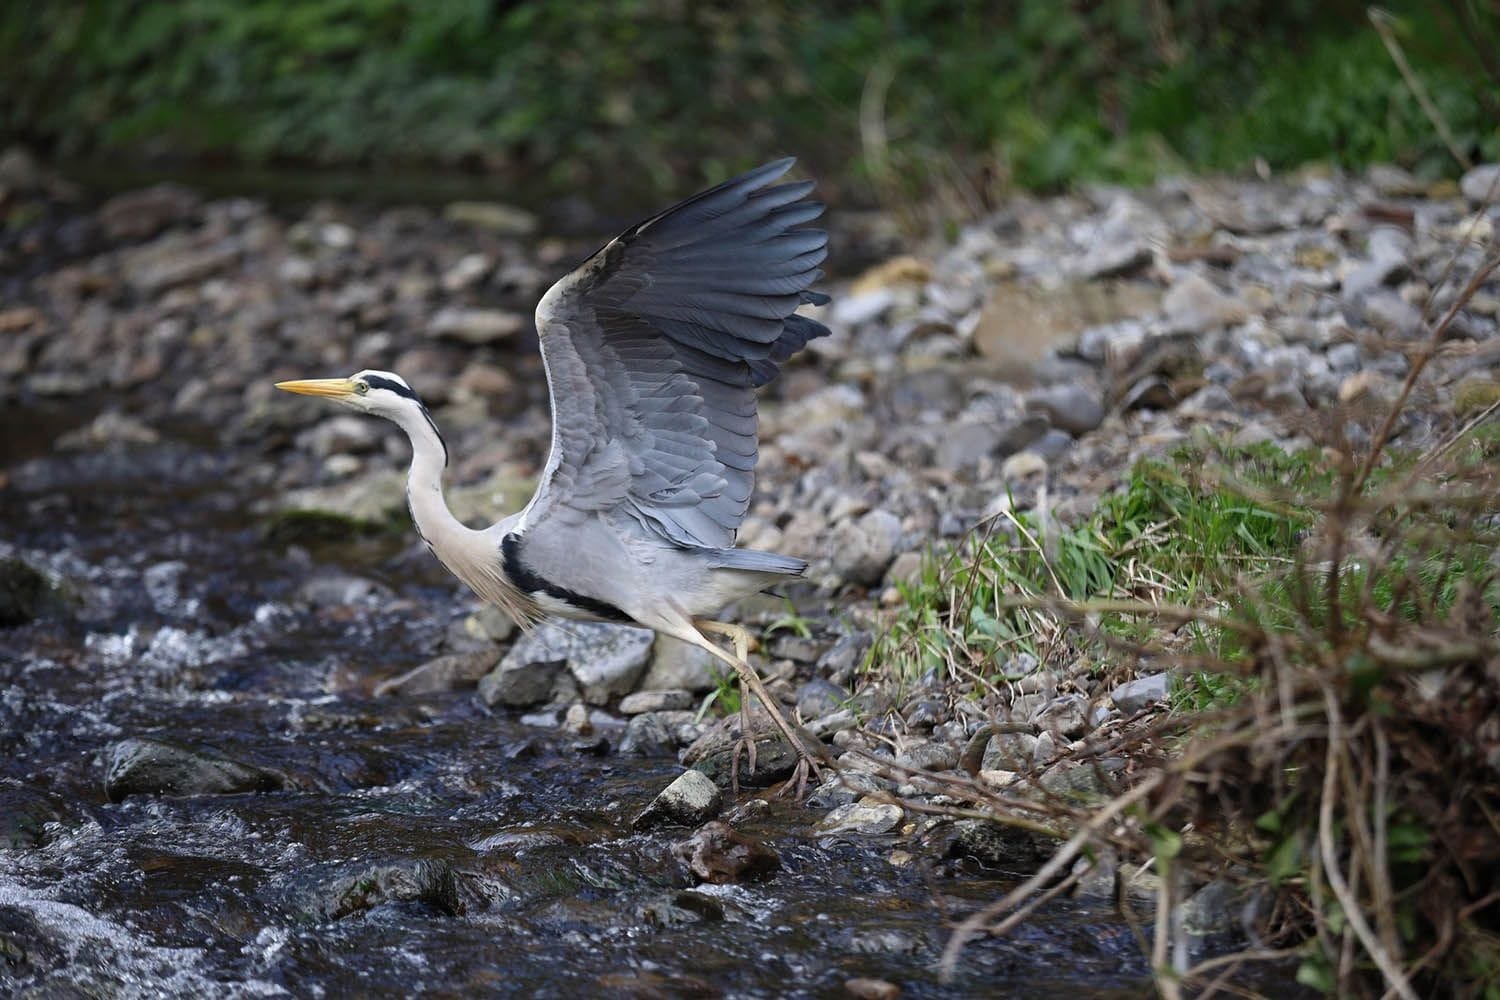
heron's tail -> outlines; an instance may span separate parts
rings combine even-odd
[[[799,576],[804,573],[808,565],[805,560],[780,554],[756,550],[732,548],[714,550],[714,563],[715,567],[776,575]]]

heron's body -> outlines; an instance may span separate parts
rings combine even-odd
[[[291,391],[330,396],[398,423],[413,443],[407,500],[417,530],[440,561],[479,595],[527,627],[549,617],[632,622],[704,647],[734,665],[793,737],[740,653],[736,660],[705,638],[704,631],[731,635],[744,647],[744,630],[705,620],[726,605],[806,570],[802,559],[735,547],[735,535],[749,507],[757,455],[756,390],[808,341],[829,331],[795,310],[824,298],[811,290],[826,254],[826,233],[798,227],[820,214],[821,206],[804,201],[811,183],[771,185],[792,163],[771,163],[681,203],[621,234],[552,287],[537,306],[537,328],[551,395],[553,429],[550,456],[526,508],[481,531],[468,528],[451,515],[441,492],[448,451],[434,422],[408,384],[391,372],[363,371],[348,379],[280,383]]]

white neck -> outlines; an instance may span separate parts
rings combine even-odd
[[[529,625],[540,616],[535,602],[515,588],[505,574],[499,544],[515,517],[506,518],[485,531],[477,531],[464,525],[451,513],[443,494],[443,475],[446,463],[446,452],[442,440],[427,417],[415,407],[403,407],[393,419],[406,432],[412,447],[412,458],[407,481],[408,507],[418,532],[439,560],[482,598],[506,611],[518,624]]]
[[[435,551],[449,547],[448,543],[460,541],[464,535],[473,533],[452,515],[443,496],[443,475],[446,462],[446,452],[442,441],[429,421],[414,407],[402,407],[393,419],[406,432],[412,447],[412,457],[407,484],[408,505],[417,530]]]

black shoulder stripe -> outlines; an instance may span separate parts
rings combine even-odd
[[[502,567],[505,573],[518,588],[527,593],[543,593],[565,603],[594,615],[603,620],[626,623],[631,622],[631,618],[618,608],[606,602],[579,594],[555,584],[534,572],[521,558],[519,546],[520,535],[512,533],[505,536],[501,542]]]

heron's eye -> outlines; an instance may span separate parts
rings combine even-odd
[[[354,385],[354,391],[360,395],[364,395],[368,393],[369,387],[367,383],[363,382],[356,382]]]

